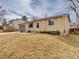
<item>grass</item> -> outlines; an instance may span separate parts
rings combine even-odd
[[[0,32],[3,32],[3,29],[0,29]]]
[[[69,39],[68,40],[71,44],[79,47],[78,44],[79,46],[79,35],[75,35],[73,34],[71,35],[67,35],[65,38]]]
[[[16,34],[4,35],[0,35],[0,59],[79,59],[79,49],[78,48],[74,46],[69,44],[62,40],[63,38],[68,39],[70,39],[68,38],[72,36],[70,36],[65,38],[65,37],[56,36],[54,35],[40,34],[30,34],[26,33],[28,34]]]
[[[74,43],[79,42],[79,35],[69,35],[65,37],[67,38]]]

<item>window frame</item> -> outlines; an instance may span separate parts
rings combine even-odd
[[[29,28],[33,28],[33,22],[32,22],[30,23],[29,24]]]
[[[36,26],[36,28],[39,28],[39,23],[37,23]]]
[[[50,19],[48,21],[48,25],[50,26],[54,25],[54,20]]]

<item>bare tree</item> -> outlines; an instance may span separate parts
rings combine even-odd
[[[3,22],[5,17],[4,16],[6,13],[6,11],[3,7],[3,2],[4,1],[0,0],[0,22],[2,25],[2,21]]]
[[[79,18],[78,10],[79,6],[79,0],[66,0],[64,1],[70,2],[69,6],[75,13],[78,18]],[[79,25],[79,19],[77,19],[78,23]]]
[[[4,27],[7,23],[6,19],[5,18],[2,23]]]

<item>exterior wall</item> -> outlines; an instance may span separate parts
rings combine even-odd
[[[47,24],[47,20],[43,20],[45,21],[38,21],[32,22],[33,24],[33,28],[29,28],[30,31],[35,31],[33,32],[40,31],[46,31],[47,29],[46,30]],[[37,28],[37,23],[39,23],[39,28]]]
[[[69,32],[69,23],[68,16],[66,14],[65,16],[54,19],[51,19],[54,21],[54,25],[53,26],[49,26],[49,24],[47,28],[48,30],[49,31],[60,31],[61,35],[66,34],[70,33]]]
[[[19,24],[19,31],[21,32],[25,32],[25,24],[23,23],[24,24]]]
[[[28,23],[26,23],[26,31],[28,31],[29,30],[34,32],[39,31],[60,31],[62,36],[64,33],[67,34],[69,33],[69,23],[68,16],[65,15],[65,16],[53,19],[50,20],[54,21],[54,25],[49,25],[49,24],[48,20],[37,21],[33,21],[33,28],[29,28]],[[39,28],[37,28],[37,23],[39,23]]]
[[[26,21],[20,20],[15,20],[14,23],[14,28],[17,30],[19,30],[19,24],[21,24],[25,22]]]
[[[6,25],[5,27],[4,25],[4,30],[8,30],[12,28],[8,25]]]
[[[18,21],[16,20],[14,20],[13,24],[13,28],[16,30],[20,29],[19,28]]]
[[[28,32],[29,30],[29,23],[27,23],[29,22],[25,23],[25,32]]]
[[[13,20],[8,22],[9,26],[11,26],[13,30],[14,26],[14,21]]]
[[[54,25],[49,26],[51,25],[47,25],[47,31],[60,31],[61,30],[62,22],[62,18],[57,18],[55,19],[51,19],[54,21]],[[48,23],[47,22],[47,24],[48,24]]]
[[[46,30],[47,26],[47,20],[42,21],[33,22],[34,24],[34,29],[32,30],[39,31],[46,31],[47,29]],[[37,28],[37,23],[39,23],[39,28]]]
[[[63,17],[63,22],[62,26],[63,24],[62,28],[63,27],[61,31],[64,31],[60,34],[63,35],[64,32],[65,35],[69,33],[69,31],[70,23],[67,15]]]

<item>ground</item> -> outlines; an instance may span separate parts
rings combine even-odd
[[[3,29],[0,29],[0,33],[3,32]]]
[[[79,47],[78,49],[79,38],[78,40],[79,36],[77,35],[69,35],[65,37],[53,35],[43,34],[26,33],[2,33],[4,34],[0,34],[0,59],[79,59]]]

